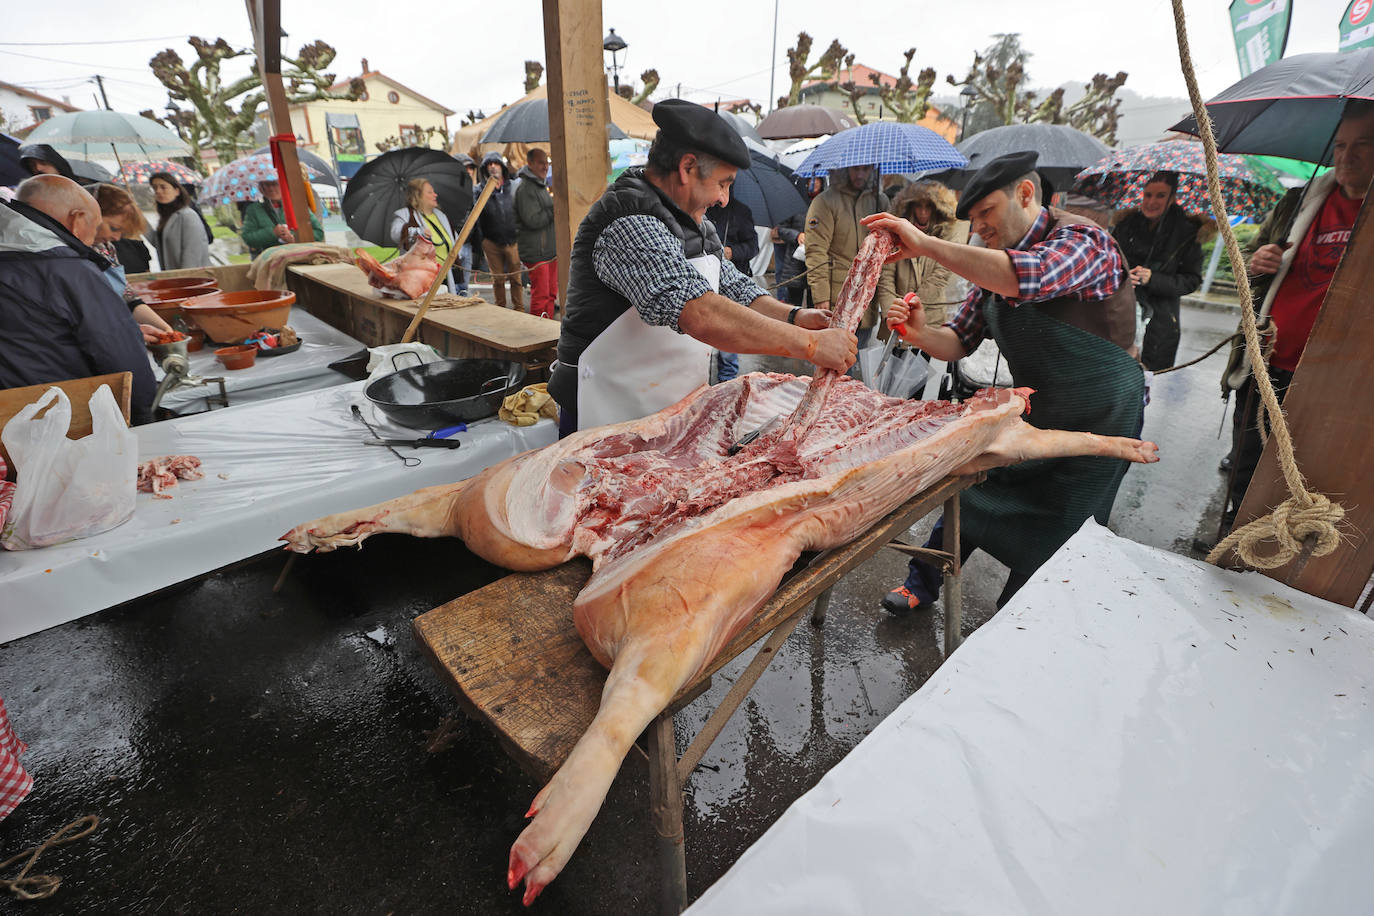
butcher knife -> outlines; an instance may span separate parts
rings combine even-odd
[[[760,437],[772,431],[784,421],[784,415],[777,415],[759,427],[745,435],[727,449],[727,455],[734,455]]]
[[[399,446],[416,448],[425,447],[452,449],[460,447],[461,441],[455,438],[445,439],[424,438],[416,439],[387,439],[376,438],[362,440],[364,444],[382,446]]]

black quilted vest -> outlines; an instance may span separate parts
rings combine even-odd
[[[631,306],[631,302],[598,278],[593,263],[593,250],[599,235],[615,220],[625,216],[648,215],[660,220],[682,244],[684,256],[689,259],[706,254],[718,254],[724,250],[710,221],[699,225],[661,191],[645,180],[643,168],[628,168],[590,209],[577,231],[571,251],[565,313],[562,320],[558,348],[558,362],[554,367],[548,387],[549,392],[560,406],[575,410],[577,403],[577,363],[586,347]]]

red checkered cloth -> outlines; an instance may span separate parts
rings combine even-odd
[[[19,762],[19,756],[27,749],[27,745],[18,739],[10,725],[2,697],[0,700],[0,819],[7,817],[32,789],[33,781]]]

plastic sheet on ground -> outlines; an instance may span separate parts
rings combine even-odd
[[[420,466],[407,467],[387,448],[362,444],[371,435],[349,410],[362,397],[362,382],[137,427],[139,461],[169,455],[194,455],[201,460],[202,481],[182,481],[166,491],[171,500],[139,492],[133,518],[112,531],[60,545],[18,553],[0,552],[0,643],[51,627],[281,546],[278,538],[296,525],[321,516],[373,504],[425,487],[459,481],[520,452],[552,443],[557,437],[556,424],[548,419],[521,429],[493,418],[468,425],[458,449],[397,449],[402,455],[420,458]],[[427,433],[380,422],[367,404],[363,412],[383,436],[422,437]]]
[[[981,627],[928,681],[778,820],[688,912],[704,914],[839,914],[906,913],[1015,914],[1365,914],[1374,895],[1374,717],[1369,703],[1374,672],[1374,622],[1349,609],[1305,595],[1261,575],[1234,573],[1121,539],[1090,521],[993,620]]]
[[[292,308],[286,323],[301,337],[301,348],[295,352],[271,356],[258,355],[253,366],[239,370],[227,370],[216,358],[211,345],[189,355],[191,374],[205,378],[222,376],[231,407],[296,393],[329,387],[349,382],[348,377],[328,368],[329,364],[359,352],[363,344],[300,308]],[[160,405],[178,413],[191,413],[206,410],[206,395],[218,394],[218,385],[203,386],[178,386],[164,395]],[[154,374],[160,380],[164,375],[154,359]]]

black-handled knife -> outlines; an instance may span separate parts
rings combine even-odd
[[[364,444],[380,446],[396,446],[418,448],[426,447],[433,448],[455,449],[460,447],[461,442],[458,438],[440,439],[421,438],[417,439],[383,439],[375,438],[362,440]]]

